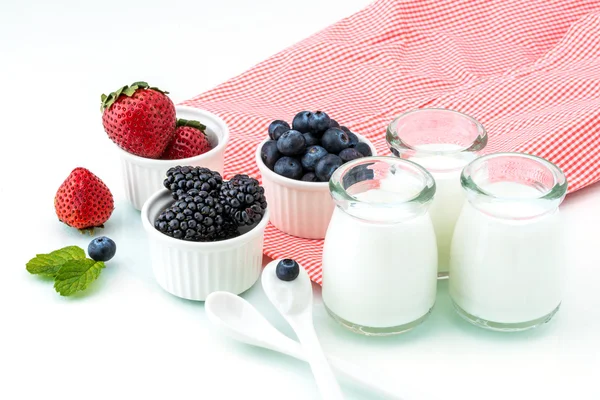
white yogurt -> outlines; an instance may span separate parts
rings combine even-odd
[[[429,210],[436,234],[438,253],[438,272],[442,275],[447,274],[449,268],[450,248],[455,225],[465,200],[464,192],[460,183],[460,175],[464,167],[477,156],[468,152],[452,156],[445,155],[444,153],[463,150],[461,146],[453,144],[422,144],[414,147],[418,154],[409,159],[419,164],[431,173],[436,183],[436,193]],[[428,153],[418,153],[419,150],[424,150]],[[429,152],[440,152],[433,155]]]
[[[537,202],[524,200],[520,202],[501,203],[491,202],[482,205],[485,213],[466,202],[456,226],[452,247],[449,289],[452,299],[461,309],[478,318],[496,323],[511,324],[533,321],[551,313],[560,305],[562,288],[564,259],[561,237],[562,230],[558,209],[548,214],[532,218],[523,218],[529,215],[543,214],[544,210]],[[500,191],[505,196],[517,196],[524,199],[536,197],[540,194],[535,188],[512,182],[499,182],[482,188],[489,192]],[[517,219],[497,218],[492,215],[505,215],[509,213]]]
[[[323,255],[323,300],[328,309],[338,317],[352,324],[372,328],[386,328],[403,326],[414,322],[427,315],[435,302],[437,274],[437,256],[434,230],[429,215],[421,209],[418,214],[408,215],[406,211],[366,207],[351,211],[357,218],[336,207],[325,240]],[[359,200],[384,203],[394,198],[391,194],[397,187],[394,179],[387,178],[381,182],[380,189],[372,189],[354,196]],[[384,214],[400,222],[391,224],[368,222],[381,220]],[[411,185],[407,185],[406,197],[411,198]]]

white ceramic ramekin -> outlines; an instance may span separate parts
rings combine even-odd
[[[209,294],[215,291],[224,291],[239,294],[250,288],[259,278],[262,266],[263,254],[264,231],[269,219],[268,209],[260,222],[250,230],[243,231],[242,235],[231,239],[213,242],[193,242],[172,238],[155,229],[154,222],[161,211],[174,201],[170,192],[164,188],[152,195],[143,206],[141,216],[143,225],[149,239],[153,271],[159,285],[175,296],[191,300],[204,301]]]
[[[185,166],[202,166],[223,174],[224,155],[229,136],[229,129],[223,120],[210,112],[186,106],[175,106],[177,118],[199,121],[207,127],[206,134],[213,148],[209,152],[193,157],[176,160],[165,160],[145,158],[134,155],[123,150],[115,145],[120,155],[126,198],[136,209],[140,210],[148,198],[163,187],[166,172],[169,168],[180,165]]]
[[[323,239],[325,235],[334,210],[335,206],[330,194],[328,182],[307,182],[290,179],[277,174],[265,165],[261,158],[261,147],[269,140],[268,138],[259,144],[256,151],[256,162],[262,176],[262,182],[270,211],[270,220],[276,228],[290,235],[308,239]],[[370,147],[373,155],[378,155],[372,143],[362,136],[357,134],[360,141],[367,143]]]

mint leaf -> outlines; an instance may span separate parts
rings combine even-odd
[[[103,262],[90,259],[81,259],[68,261],[62,266],[56,275],[54,284],[55,290],[63,296],[68,296],[78,291],[85,290],[93,281],[97,279],[105,265]]]
[[[38,274],[48,276],[54,276],[65,263],[72,260],[78,260],[86,258],[84,250],[77,246],[70,246],[54,251],[48,254],[38,254],[26,264],[26,270],[32,274]]]

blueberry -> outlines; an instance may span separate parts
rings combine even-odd
[[[284,259],[279,261],[276,267],[276,274],[279,279],[285,281],[293,281],[299,276],[300,268],[299,264],[295,260],[289,259]]]
[[[339,128],[329,128],[324,134],[321,140],[321,146],[325,148],[328,152],[333,154],[337,154],[341,151],[350,146],[350,139],[347,133]]]
[[[306,141],[303,135],[299,131],[295,130],[289,130],[284,133],[281,136],[277,141],[277,148],[280,153],[287,156],[290,156],[302,154],[306,149]]]
[[[308,172],[302,176],[301,180],[307,182],[317,182],[319,181],[315,173],[313,172]]]
[[[320,143],[320,135],[316,133],[310,132],[306,133],[303,133],[304,139],[305,137],[306,145],[307,147],[317,145],[321,144]]]
[[[343,164],[342,160],[339,156],[332,154],[328,154],[319,160],[316,165],[315,172],[320,181],[324,182],[328,182],[335,170]]]
[[[357,135],[352,132],[348,131],[349,132],[346,132],[350,140],[350,147],[355,147],[359,142]]]
[[[292,128],[303,133],[309,132],[310,131],[309,124],[309,120],[312,114],[312,112],[308,111],[301,111],[295,116],[292,122]]]
[[[343,162],[347,162],[356,159],[365,157],[364,156],[364,155],[354,148],[348,148],[343,150],[339,153],[339,157],[341,158]]]
[[[312,146],[307,149],[306,153],[302,156],[301,161],[302,166],[306,172],[314,171],[317,163],[321,158],[328,154],[328,153],[323,147],[319,146]]]
[[[343,131],[347,133],[351,132],[350,129],[345,126],[340,126],[339,128],[343,130]]]
[[[303,173],[301,163],[297,159],[289,157],[281,157],[275,164],[274,168],[274,172],[280,175],[288,178],[297,180],[301,178]]]
[[[277,149],[277,141],[273,140],[269,140],[262,146],[261,153],[261,159],[269,169],[273,170],[275,164],[278,159],[282,157],[281,153]]]
[[[280,120],[275,120],[269,125],[268,130],[269,137],[274,140],[278,140],[281,135],[285,132],[291,129],[288,123],[284,121]]]
[[[327,130],[330,126],[330,119],[328,115],[324,112],[320,111],[317,111],[309,116],[309,129],[313,132],[323,132]]]
[[[330,119],[330,123],[329,127],[340,127],[339,123],[333,119]]]
[[[357,150],[366,157],[368,157],[372,155],[372,152],[370,147],[366,143],[360,142],[355,147],[356,151]]]
[[[107,237],[104,236],[93,239],[88,246],[88,253],[89,257],[96,261],[100,261],[104,262],[108,261],[113,258],[116,252],[116,245],[114,241]]]

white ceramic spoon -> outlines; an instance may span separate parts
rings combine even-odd
[[[302,348],[299,343],[284,335],[265,319],[261,313],[251,304],[239,296],[226,292],[214,292],[206,298],[205,308],[208,319],[223,333],[241,342],[279,352],[301,360],[306,361]],[[369,371],[337,358],[331,356],[327,356],[330,364],[338,375],[369,390],[380,399],[397,400],[403,400],[393,390],[389,389]]]
[[[283,281],[276,276],[276,266],[280,260],[274,260],[265,267],[262,273],[261,281],[265,294],[294,330],[298,338],[307,361],[310,366],[323,399],[328,400],[334,400],[343,399],[342,392],[336,379],[323,352],[314,328],[312,316],[312,305],[313,301],[312,284],[308,275],[304,269],[300,266],[298,277],[291,281]]]

